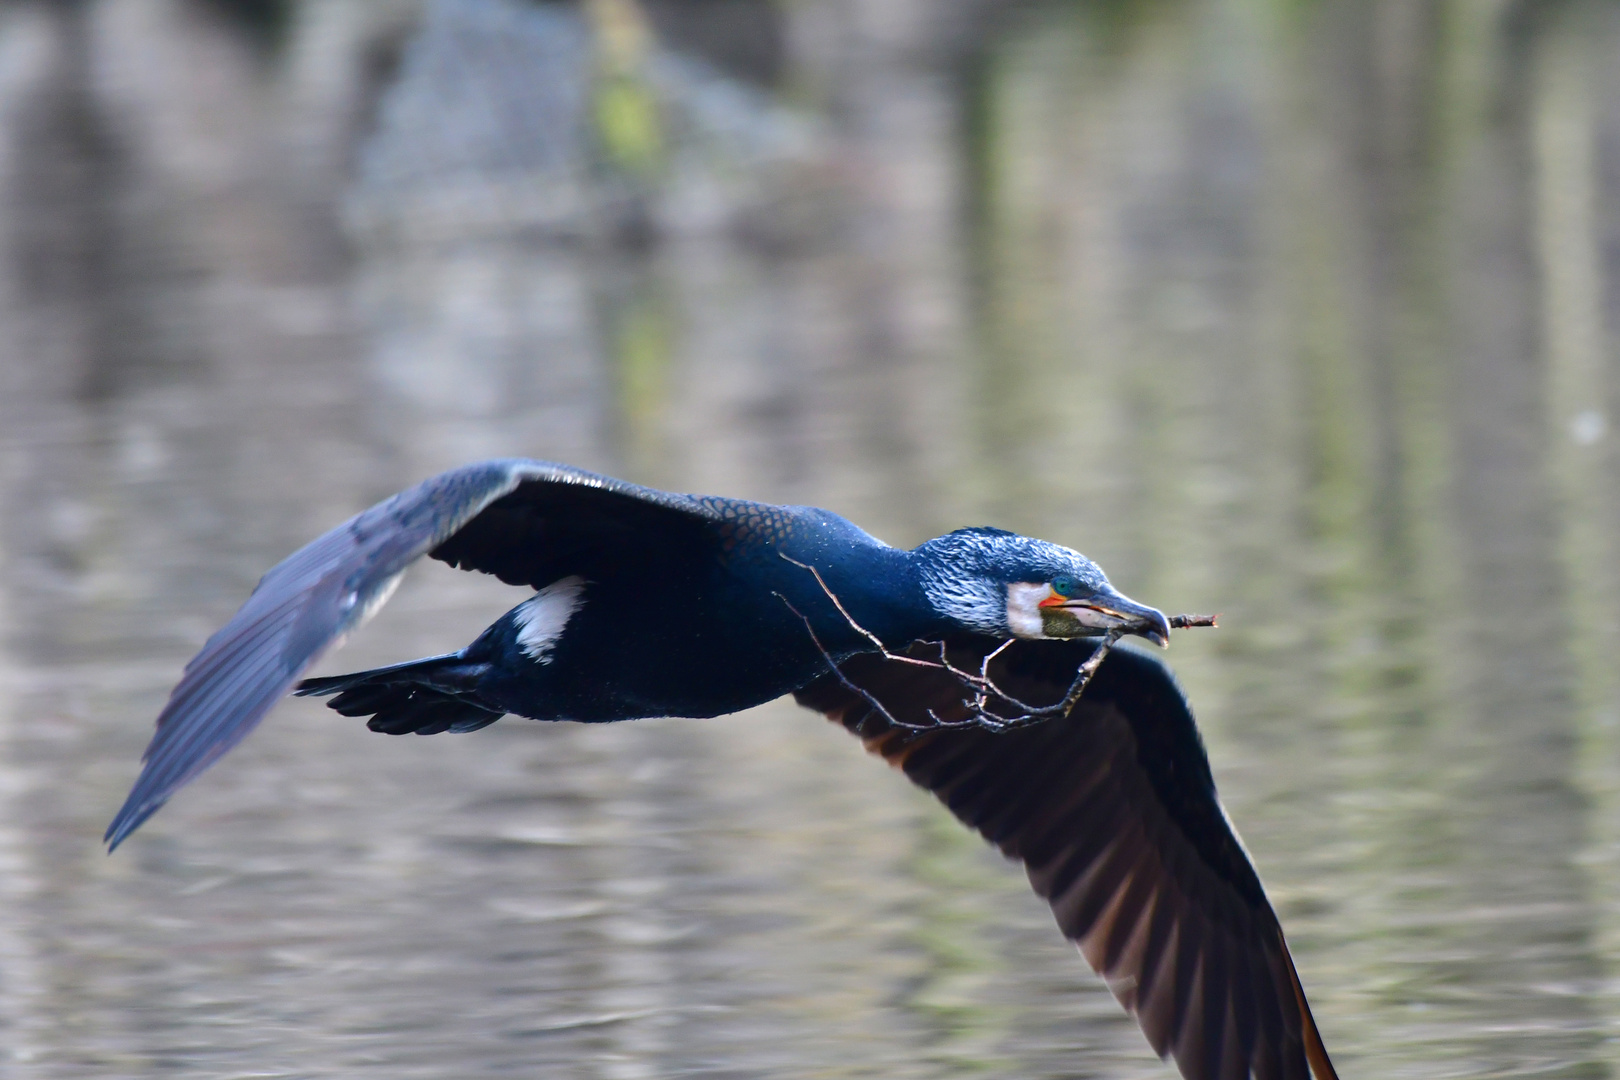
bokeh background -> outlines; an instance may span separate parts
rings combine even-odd
[[[1221,611],[1220,631],[1179,634],[1170,655],[1200,715],[1219,782],[1281,913],[1329,1045],[1345,1077],[1610,1077],[1620,1065],[1620,494],[1612,420],[1620,345],[1620,4],[1597,0],[17,0],[0,5],[0,1077],[1169,1078],[1013,868],[825,721],[781,702],[735,718],[576,728],[508,720],[477,736],[387,739],[304,701],[292,702],[110,859],[98,845],[178,669],[271,564],[322,529],[424,475],[486,455],[546,456],[669,488],[825,505],[906,546],[961,524],[995,523],[1069,544],[1098,559],[1127,593],[1171,611]],[[324,670],[342,670],[455,648],[522,595],[433,564]]]

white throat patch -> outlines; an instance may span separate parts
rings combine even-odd
[[[1045,584],[1015,582],[1007,585],[1007,599],[1006,622],[1014,636],[1030,639],[1042,639],[1046,637],[1043,620],[1039,603],[1051,595],[1050,587]]]
[[[558,580],[543,588],[531,599],[518,606],[514,614],[517,630],[517,642],[524,653],[536,662],[549,663],[554,648],[569,621],[582,605],[585,582],[581,576],[573,575]]]

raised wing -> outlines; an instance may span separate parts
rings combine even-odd
[[[1141,1026],[1159,1056],[1173,1056],[1186,1080],[1336,1080],[1273,910],[1219,802],[1205,754],[1186,700],[1163,665],[1141,654],[1117,649],[1107,657],[1069,717],[995,733],[981,727],[908,729],[969,718],[963,683],[947,671],[862,653],[797,693],[797,700],[847,727],[1010,857],[1023,861],[1036,892],[1050,902],[1058,923]],[[1091,643],[1018,641],[995,657],[989,671],[999,689],[1029,705],[1060,702]],[[997,640],[970,638],[950,643],[949,660],[975,674]],[[939,645],[912,645],[912,657],[939,660]],[[989,709],[1010,717],[1022,711],[1003,701]]]
[[[508,582],[542,586],[568,572],[590,572],[608,562],[630,558],[636,545],[664,552],[702,542],[715,515],[707,501],[655,491],[557,464],[513,459],[478,463],[435,476],[365,511],[301,548],[267,573],[243,606],[190,662],[157,721],[157,730],[145,753],[143,771],[104,837],[112,849],[162,806],[171,795],[241,741],[327,647],[364,621],[388,598],[407,566],[425,553],[464,568],[489,572]]]

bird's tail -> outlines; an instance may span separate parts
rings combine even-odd
[[[355,673],[303,680],[294,691],[299,696],[334,696],[327,706],[346,716],[369,716],[368,729],[389,734],[435,734],[447,731],[457,733],[475,731],[499,720],[504,712],[490,708],[471,696],[478,680],[488,665],[469,662],[458,652]]]

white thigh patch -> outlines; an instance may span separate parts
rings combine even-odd
[[[547,663],[556,644],[570,619],[582,605],[585,580],[577,574],[552,582],[516,609],[517,642],[525,654],[537,662]]]

